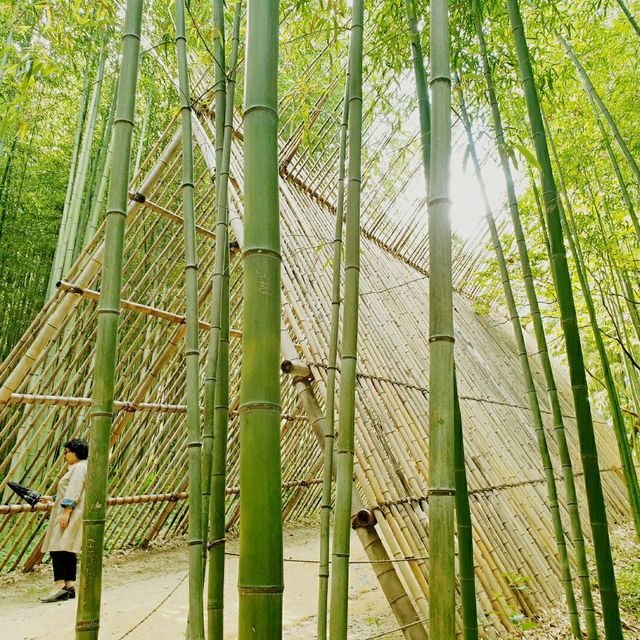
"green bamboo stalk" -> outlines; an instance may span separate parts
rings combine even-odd
[[[614,119],[608,109],[603,102],[591,81],[586,71],[578,59],[572,48],[569,44],[559,33],[554,31],[556,37],[567,55],[577,70],[586,93],[593,101],[597,105],[598,109],[605,119],[616,141],[637,181],[640,187],[640,168],[630,151],[621,134]]]
[[[76,173],[76,169],[82,138],[83,127],[88,105],[90,64],[87,64],[85,68],[82,91],[80,101],[80,107],[76,124],[73,152],[63,210],[53,262],[47,288],[46,298],[49,299],[56,289],[56,283],[60,280],[62,272],[62,264],[64,257],[64,241],[68,219],[69,206]]]
[[[543,323],[532,273],[526,241],[520,218],[519,208],[509,161],[509,157],[504,135],[501,116],[489,63],[482,24],[482,17],[478,1],[474,0],[474,9],[476,33],[480,47],[481,59],[491,110],[494,133],[505,179],[509,209],[511,217],[533,325],[537,348],[543,371],[552,414],[555,435],[562,469],[566,502],[569,515],[573,542],[576,554],[577,571],[581,589],[587,634],[589,640],[596,640],[598,635],[583,532],[578,503],[573,466],[567,441],[563,415],[551,362]],[[550,253],[547,231],[539,195],[535,179],[531,175],[531,182],[540,215],[541,227],[548,252]]]
[[[278,67],[279,0],[249,0],[248,9],[244,120],[244,152],[245,244],[243,255],[243,325],[240,403],[240,552],[238,584],[239,594],[239,639],[267,638],[275,640],[281,637],[283,580],[280,445],[280,333],[281,329],[280,278],[279,180],[277,139],[278,111],[277,87]]]
[[[432,117],[429,194],[429,340],[430,352],[429,375],[429,513],[430,526],[429,545],[429,585],[430,591],[429,634],[432,639],[452,640],[455,636],[455,583],[454,538],[455,483],[454,444],[454,362],[453,291],[452,286],[449,169],[451,149],[451,86],[449,62],[448,0],[431,0],[431,71]]]
[[[91,150],[97,122],[107,49],[105,39],[100,55],[90,104],[88,110],[88,118],[86,122],[69,208],[65,242],[64,257],[62,261],[62,274],[66,273],[73,263],[76,239],[80,223],[81,212],[87,178],[87,173],[91,156]]]
[[[336,500],[333,542],[333,575],[331,585],[330,618],[330,640],[343,640],[347,638],[348,618],[348,595],[351,517],[354,461],[356,372],[357,354],[359,277],[362,131],[362,74],[364,5],[363,0],[353,0],[348,69],[348,139],[349,153],[346,212],[343,331],[342,331],[339,427],[338,431],[336,465]]]
[[[142,128],[139,137],[135,163],[134,165],[133,176],[137,175],[140,167],[145,146],[152,103],[152,94],[150,90],[146,102]]]
[[[113,146],[112,134],[113,128],[117,95],[117,83],[116,85],[103,137],[97,171],[99,182],[97,187],[94,191],[94,195],[84,235],[83,246],[86,246],[96,233],[99,217],[107,187],[110,168],[110,162]]]
[[[458,545],[463,632],[463,640],[478,640],[478,625],[473,552],[473,543],[471,515],[469,505],[467,480],[465,463],[463,427],[456,379],[454,376],[454,417],[455,439],[454,449],[455,461],[456,514],[458,538]]]
[[[559,206],[560,211],[567,234],[577,273],[588,312],[593,335],[601,364],[615,434],[628,498],[636,532],[636,537],[640,540],[640,492],[638,486],[638,481],[628,441],[619,399],[599,325],[591,292],[584,268],[583,256],[573,214],[568,197],[565,191],[564,198],[566,205],[566,217],[563,205]]]
[[[214,435],[211,486],[212,500],[209,516],[210,520],[209,535],[208,632],[208,640],[223,640],[224,575],[225,567],[225,494],[228,416],[229,308],[229,254],[228,231],[228,186],[231,151],[233,140],[233,118],[242,7],[242,3],[238,1],[235,7],[230,64],[230,73],[226,88],[226,105],[224,137],[221,164],[218,172],[219,182],[219,211],[222,215],[225,223],[224,228],[218,227],[217,233],[224,233],[226,239],[224,248],[223,277],[219,314],[220,330],[214,403]]]
[[[549,509],[551,514],[562,580],[569,614],[572,633],[575,638],[581,638],[580,624],[575,595],[573,589],[571,571],[557,495],[557,490],[553,467],[544,428],[544,424],[518,312],[510,281],[507,265],[482,176],[479,159],[476,150],[470,122],[462,91],[457,76],[454,81],[461,112],[461,116],[468,140],[470,153],[485,209],[485,216],[489,228],[493,246],[500,272],[504,293],[518,351],[523,377],[527,391],[529,406],[532,415],[538,448],[545,477]]]
[[[640,27],[630,11],[624,0],[616,0],[621,9],[627,18],[629,22],[639,37],[640,35]]]
[[[321,507],[319,581],[317,635],[318,640],[327,640],[327,616],[330,567],[330,520],[332,505],[333,461],[335,437],[334,423],[338,341],[341,298],[341,286],[340,282],[342,255],[342,232],[344,212],[345,168],[346,164],[347,132],[349,112],[349,72],[347,69],[339,145],[338,184],[332,270],[332,309],[326,387],[324,450],[323,485]]]
[[[602,336],[585,270],[583,255],[571,203],[568,197],[561,168],[552,135],[549,135],[550,145],[558,171],[559,180],[564,197],[567,215],[561,210],[579,280],[589,315],[593,334],[601,364],[615,434],[628,498],[636,532],[636,537],[640,540],[640,489],[623,417],[619,396]],[[612,276],[615,289],[617,294],[616,277],[621,275],[610,253],[605,251],[605,258]],[[607,237],[592,189],[587,182],[599,227],[606,245]],[[607,206],[605,201],[605,211]]]
[[[640,224],[624,178],[618,162],[599,114],[591,98],[589,98],[594,114],[595,119],[599,129],[609,158],[621,190],[622,196],[630,216],[635,232],[640,242]]]
[[[178,66],[180,104],[182,120],[182,184],[185,254],[186,322],[185,360],[186,380],[187,427],[189,468],[189,610],[188,619],[190,640],[204,640],[203,574],[202,497],[202,468],[199,397],[199,320],[197,271],[198,267],[194,204],[194,181],[192,135],[192,114],[188,71],[184,0],[176,0],[176,50]]]
[[[421,142],[422,160],[426,183],[428,188],[430,168],[431,138],[431,117],[429,100],[423,54],[415,5],[415,0],[405,0],[405,10],[409,29],[417,97],[418,101],[421,135]]]
[[[607,640],[622,638],[617,591],[610,546],[606,512],[598,462],[597,452],[582,351],[570,277],[568,269],[558,205],[557,190],[553,174],[529,52],[519,7],[518,0],[507,0],[508,11],[518,58],[518,62],[537,159],[541,168],[542,192],[551,250],[550,261],[554,273],[576,413],[576,418],[594,548]]]
[[[113,410],[114,390],[120,304],[125,221],[128,202],[128,182],[138,65],[138,59],[143,2],[139,0],[128,0],[126,8],[114,136],[114,147],[112,161],[112,177],[108,192],[104,258],[99,306],[96,351],[93,380],[93,407],[91,412],[89,468],[86,484],[86,506],[83,524],[83,551],[81,561],[81,574],[76,622],[76,640],[97,640],[100,621],[100,606],[102,575],[102,560],[106,503],[109,443]]]
[[[215,393],[221,325],[221,300],[225,270],[224,265],[228,242],[228,232],[226,212],[226,203],[221,202],[221,188],[220,181],[225,128],[226,94],[227,89],[224,44],[224,8],[222,0],[214,0],[214,59],[215,141],[216,173],[215,179],[216,201],[216,240],[214,270],[212,288],[212,316],[204,384],[204,401],[205,407],[203,433],[203,539],[207,540],[210,514],[211,470],[214,437]],[[205,562],[207,553],[204,548]]]

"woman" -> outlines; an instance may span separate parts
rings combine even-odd
[[[73,439],[65,443],[63,453],[65,462],[68,466],[68,470],[58,483],[55,499],[43,545],[43,552],[49,552],[52,561],[54,577],[54,587],[46,597],[41,598],[41,602],[53,602],[75,598],[74,583],[76,579],[77,557],[82,545],[82,525],[84,506],[85,483],[87,471],[88,443],[81,439]]]

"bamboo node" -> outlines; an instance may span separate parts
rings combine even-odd
[[[250,595],[269,594],[277,594],[282,593],[284,589],[283,585],[278,585],[250,586],[246,586],[238,585],[238,589],[239,593]]]
[[[226,543],[226,537],[222,537],[211,541],[207,543],[207,549],[209,550],[213,548],[215,546],[222,545]]]
[[[427,496],[455,496],[456,493],[455,488],[429,488],[427,492]]]
[[[454,344],[455,340],[454,336],[449,335],[445,334],[435,334],[431,336],[429,336],[428,342],[431,343],[441,341],[450,342]]]

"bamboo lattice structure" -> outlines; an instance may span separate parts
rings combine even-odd
[[[356,479],[360,505],[372,510],[376,522],[359,532],[370,558],[386,563],[377,575],[387,574],[404,593],[404,614],[393,608],[401,623],[413,615],[407,638],[426,638],[420,620],[428,619],[428,467],[429,353],[425,334],[428,288],[426,231],[411,233],[414,216],[393,227],[393,202],[374,183],[365,181],[363,195],[359,357],[356,384]],[[183,348],[185,331],[180,182],[180,137],[173,122],[151,151],[131,188],[123,271],[122,311],[108,490],[109,496],[175,496],[156,500],[124,500],[125,507],[109,510],[105,532],[106,547],[114,550],[187,533],[188,515],[184,498],[187,485],[185,381]],[[513,613],[529,615],[562,599],[554,537],[524,384],[521,380],[515,343],[502,318],[476,315],[469,297],[455,294],[456,364],[465,442],[481,634],[507,638]],[[318,156],[297,150],[295,135],[280,145],[280,192],[282,235],[283,359],[309,367],[310,383],[283,373],[281,437],[283,515],[289,523],[317,513],[320,507],[322,446],[317,437],[318,415],[310,415],[309,402],[324,408],[331,310],[331,270],[326,267],[333,253],[336,151],[328,141]],[[46,494],[62,472],[60,456],[64,440],[87,434],[103,239],[101,228],[79,257],[60,286],[0,368],[0,490],[7,503],[6,482],[14,479]],[[203,377],[208,343],[215,220],[213,116],[203,105],[194,119],[195,198],[199,263],[200,372]],[[231,317],[227,529],[238,526],[238,399],[240,360],[242,272],[238,251],[230,254]],[[0,522],[0,572],[31,565],[44,535],[45,515],[5,507]],[[601,417],[595,424],[610,520],[624,521],[628,510],[613,436]],[[230,238],[242,248],[242,134],[239,130],[232,153],[229,188]],[[577,435],[567,372],[555,367],[571,454],[578,461]],[[553,460],[559,460],[549,405],[541,400]],[[459,259],[453,275],[459,291],[464,287],[472,262]],[[313,126],[321,130],[341,105],[324,105]],[[542,367],[532,362],[536,384],[544,385]],[[584,504],[584,482],[577,472],[578,498]],[[282,98],[282,120],[287,121],[287,94]],[[464,247],[456,246],[453,257],[464,255]],[[561,497],[562,518],[567,518],[566,505]]]

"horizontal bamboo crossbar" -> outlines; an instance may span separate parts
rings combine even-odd
[[[171,493],[138,495],[109,497],[107,500],[107,506],[116,506],[128,504],[135,504],[165,502],[174,502],[188,498],[188,492],[179,492],[177,493]],[[50,512],[54,505],[53,502],[37,503],[34,507],[27,504],[5,505],[0,505],[0,515],[9,515],[27,512]]]
[[[70,407],[90,407],[94,403],[91,397],[78,397],[46,395],[13,393],[7,404],[27,404],[50,405]],[[114,410],[132,413],[138,412],[161,413],[186,413],[186,405],[180,404],[148,403],[142,402],[121,401],[115,400],[114,405]],[[306,416],[302,414],[295,414],[281,413],[281,419],[287,421],[306,420]],[[232,410],[229,414],[232,418],[238,414],[238,410]],[[201,411],[205,410],[201,406]]]
[[[185,324],[185,316],[173,313],[150,306],[128,300],[121,300],[121,307],[128,310],[146,315],[160,318],[176,324]],[[62,281],[56,284],[60,290],[77,295],[81,295],[94,302],[98,302],[100,297],[100,293],[94,290],[80,287],[72,282]],[[233,337],[238,338],[242,337],[242,331],[231,328],[229,334]],[[211,330],[211,324],[207,322],[200,320],[199,327],[205,330]]]
[[[475,488],[468,491],[468,495],[480,495],[502,490],[536,485],[540,485],[546,482],[545,477],[525,480],[486,487]],[[371,509],[382,509],[397,505],[421,503],[429,501],[429,497],[426,493],[422,495],[411,495],[398,499],[386,501],[381,501],[376,504],[372,505]],[[602,473],[617,473],[620,469],[613,467],[599,470]],[[574,476],[579,477],[583,475],[583,471],[575,471]],[[555,478],[558,483],[562,480],[562,476],[556,474]]]
[[[188,499],[188,492],[183,491],[170,493],[126,496],[109,497],[107,500],[107,506],[116,506],[130,504],[135,504],[165,502],[174,502]],[[28,504],[0,505],[0,515],[11,515],[21,513],[44,512],[49,512],[53,507],[53,502],[37,503],[34,507]],[[300,487],[305,488],[317,485],[322,484],[323,478],[308,479],[293,481],[288,481],[281,484],[283,490]],[[237,486],[232,487],[228,487],[225,491],[227,495],[239,495],[241,489]]]

